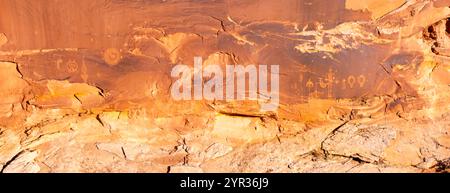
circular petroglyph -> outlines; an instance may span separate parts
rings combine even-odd
[[[2,33],[0,33],[0,46],[2,46],[8,42],[6,35]]]
[[[366,81],[366,77],[363,75],[361,75],[357,77],[357,81],[360,87],[363,87]]]
[[[350,75],[347,79],[347,83],[348,83],[350,88],[353,88],[355,84],[356,80],[356,78],[352,75]]]
[[[105,50],[103,54],[103,58],[106,63],[110,65],[117,65],[120,61],[122,58],[121,54],[119,49],[115,48],[109,48]]]
[[[71,60],[69,61],[68,61],[66,65],[67,65],[67,70],[69,73],[73,73],[78,71],[78,65],[75,61]]]

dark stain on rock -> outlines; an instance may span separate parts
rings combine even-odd
[[[395,54],[391,56],[388,57],[383,63],[385,67],[390,67],[389,71],[396,65],[403,65],[401,66],[408,65],[418,65],[423,62],[424,58],[423,57],[420,53],[416,52],[418,53],[405,53]]]
[[[446,31],[447,35],[450,35],[450,18],[447,18],[446,25]]]

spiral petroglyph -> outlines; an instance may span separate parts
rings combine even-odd
[[[116,48],[109,48],[105,50],[103,54],[103,58],[106,63],[113,66],[118,64],[122,58],[122,56],[120,50]]]

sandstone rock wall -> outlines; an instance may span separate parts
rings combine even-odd
[[[158,1],[90,0],[68,1],[44,0],[0,0],[0,167],[2,172],[440,172],[450,170],[450,2],[446,0],[223,0],[208,1],[170,0]],[[176,64],[194,65],[194,56],[203,57],[203,65],[250,64],[280,64],[280,103],[277,111],[265,112],[259,111],[260,102],[251,100],[239,101],[203,100],[175,101],[169,93],[174,80],[169,73]]]

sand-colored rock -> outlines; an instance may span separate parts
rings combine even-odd
[[[372,17],[373,19],[377,19],[390,12],[395,10],[395,9],[400,7],[402,5],[408,1],[404,0],[367,0],[363,1],[353,0],[346,0],[345,4],[346,8],[354,10],[366,10],[372,13]]]
[[[294,172],[449,172],[450,164],[450,9],[448,0],[290,0],[156,1],[132,1],[96,0],[62,1],[0,0],[0,143],[0,167],[3,172]],[[227,65],[279,65],[279,107],[274,111],[260,111],[262,100],[175,100],[170,93],[176,78],[171,76],[171,69],[179,63],[193,68],[195,57],[202,57],[204,68],[213,65],[223,68]],[[213,77],[206,77],[201,84]],[[265,93],[256,93],[260,98]]]
[[[7,43],[8,40],[5,34],[1,33],[0,34],[0,46],[1,46]]]

